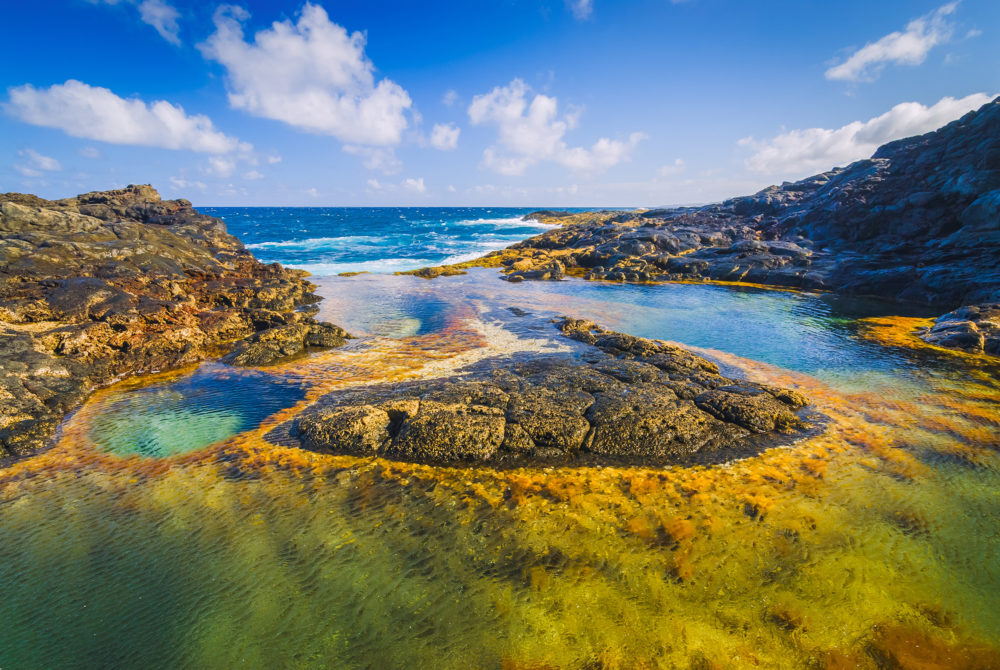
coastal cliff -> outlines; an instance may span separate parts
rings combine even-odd
[[[468,264],[502,267],[508,280],[558,279],[568,274],[609,281],[725,281],[754,283],[877,297],[950,308],[1000,301],[1000,98],[936,131],[882,145],[871,158],[792,183],[769,187],[755,194],[705,206],[567,215],[544,210],[527,216],[559,227]],[[966,318],[952,341],[976,350],[990,347],[989,329],[973,329]],[[455,267],[417,273],[427,277],[456,271]],[[948,317],[949,329],[955,333],[955,318]]]
[[[217,218],[201,215],[185,200],[164,201],[152,187],[131,185],[124,189],[89,193],[55,202],[17,193],[0,194],[0,444],[0,457],[29,454],[44,446],[65,414],[79,404],[92,389],[128,376],[189,365],[210,356],[227,354],[234,364],[260,365],[315,347],[339,346],[348,336],[341,328],[314,320],[319,299],[304,272],[258,262]]]

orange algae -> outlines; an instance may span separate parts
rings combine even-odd
[[[984,641],[998,624],[925,613],[927,601],[963,610],[920,538],[939,523],[913,486],[946,485],[889,426],[906,426],[909,437],[925,436],[935,450],[996,467],[995,385],[974,377],[956,395],[953,382],[930,382],[920,395],[887,405],[876,393],[842,393],[810,377],[716,351],[703,352],[744,372],[750,380],[796,388],[810,397],[827,420],[826,430],[792,445],[719,467],[629,468],[546,467],[499,470],[471,467],[440,467],[313,453],[269,443],[265,435],[325,392],[353,384],[408,379],[488,343],[459,320],[440,334],[379,342],[357,351],[332,351],[267,370],[310,380],[306,399],[219,445],[168,459],[119,458],[93,450],[85,437],[101,403],[124,387],[102,390],[67,423],[56,448],[0,472],[0,502],[32,489],[38,473],[66,486],[95,486],[118,495],[117,510],[142,515],[198,502],[253,538],[287,532],[305,571],[322,569],[309,561],[307,547],[321,557],[364,545],[371,568],[377,572],[385,535],[402,542],[413,534],[439,544],[440,552],[463,551],[463,561],[447,564],[470,604],[492,613],[475,635],[495,638],[497,647],[465,630],[458,618],[434,614],[480,658],[500,658],[502,667],[807,667],[991,667],[998,652]],[[328,515],[359,520],[329,537]],[[445,558],[421,557],[417,572]],[[408,648],[413,660],[434,658],[418,648]]]

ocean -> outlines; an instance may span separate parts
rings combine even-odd
[[[306,270],[318,276],[355,272],[389,273],[470,260],[537,234],[552,227],[523,217],[539,208],[467,207],[459,208],[365,207],[325,207],[321,208],[281,207],[200,207],[199,211],[224,220],[230,233],[239,237],[259,259]],[[566,211],[591,211],[585,207]]]

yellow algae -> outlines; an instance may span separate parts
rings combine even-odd
[[[822,432],[747,459],[715,467],[579,467],[513,468],[441,467],[309,452],[268,442],[267,434],[326,392],[361,383],[391,382],[444,372],[493,352],[494,342],[464,317],[439,333],[396,340],[379,339],[270,368],[269,373],[307,380],[306,398],[221,444],[167,459],[122,459],[94,450],[86,435],[102,404],[124,388],[138,388],[149,379],[98,392],[65,426],[54,449],[0,471],[1,542],[18,537],[24,554],[8,558],[23,579],[35,579],[53,551],[37,525],[58,518],[68,530],[60,540],[73,560],[60,566],[67,586],[85,590],[98,564],[140,592],[141,572],[102,545],[114,537],[131,544],[129,559],[146,570],[176,574],[167,610],[186,646],[165,652],[175,665],[222,667],[243,663],[266,666],[294,659],[299,665],[398,667],[610,668],[731,667],[917,667],[934,661],[943,667],[990,667],[997,654],[996,573],[954,568],[965,559],[948,553],[959,542],[986,556],[997,542],[973,517],[955,515],[961,505],[987,509],[999,503],[990,479],[929,467],[912,444],[997,472],[996,386],[989,374],[960,381],[928,377],[920,390],[895,397],[891,407],[875,392],[844,393],[810,376],[721,352],[702,351],[756,381],[795,388],[809,396],[827,424]],[[101,625],[126,625],[107,606]],[[956,477],[973,477],[957,496]],[[264,646],[253,631],[269,631]]]
[[[872,317],[859,320],[863,335],[885,346],[892,346],[936,353],[961,360],[966,364],[977,364],[992,367],[1000,366],[1000,358],[990,354],[980,354],[942,347],[925,341],[919,337],[919,329],[932,327],[934,319],[903,317]]]

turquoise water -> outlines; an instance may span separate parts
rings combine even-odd
[[[474,307],[488,318],[498,319],[514,330],[559,315],[587,318],[608,327],[644,337],[674,341],[687,345],[720,350],[832,381],[879,372],[904,378],[913,364],[911,357],[858,336],[858,319],[880,316],[931,316],[925,309],[880,301],[842,298],[833,295],[702,284],[619,284],[572,279],[556,282],[504,283],[494,269],[471,269],[468,275],[440,278],[429,281],[412,277],[368,276],[314,279],[329,298],[321,306],[321,316],[357,332],[380,332],[393,317],[414,319],[426,333],[442,325],[441,313],[427,310],[429,305],[438,310]],[[524,321],[510,313],[510,308],[533,309],[535,318]]]
[[[104,404],[90,431],[90,436],[96,448],[121,456],[137,455],[149,458],[169,457],[215,444],[257,425],[266,417],[304,398],[303,383],[251,370],[245,370],[218,363],[205,363],[193,372],[174,380],[142,387]]]
[[[321,354],[266,373],[210,363],[180,377],[106,394],[80,411],[91,423],[66,422],[66,439],[49,452],[0,471],[0,668],[489,668],[727,668],[920,667],[891,659],[934,659],[929,667],[1000,668],[1000,453],[1000,372],[996,364],[884,346],[862,336],[861,318],[906,312],[900,306],[817,295],[704,285],[615,285],[581,281],[504,283],[493,270],[473,270],[469,275],[432,280],[382,275],[319,278],[322,316],[364,337],[349,350]],[[506,356],[527,342],[553,338],[552,317],[562,314],[590,318],[610,328],[711,349],[728,370],[766,382],[799,387],[830,420],[823,433],[742,461],[714,468],[640,468],[450,469],[314,454],[247,437],[233,447],[212,446],[329,383],[361,384],[443,372],[419,367],[432,357],[443,366],[456,356]]]

